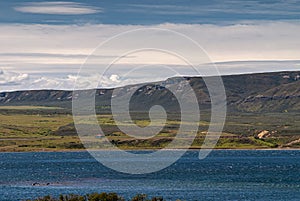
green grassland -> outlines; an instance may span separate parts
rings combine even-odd
[[[53,110],[64,109],[59,107],[55,107],[39,106],[0,106],[0,110]]]
[[[73,150],[79,150],[84,149],[74,127],[73,118],[70,112],[60,108],[55,107],[25,106],[10,106],[8,107],[0,107],[0,151],[50,151]],[[286,113],[270,113],[262,114],[248,113],[228,114],[223,133],[216,147],[220,149],[258,149],[281,148],[300,148],[300,142],[296,141],[300,138],[300,113]],[[107,138],[115,145],[122,149],[160,149],[168,145],[176,136],[180,124],[187,124],[187,122],[180,122],[177,115],[170,115],[163,129],[154,137],[147,139],[136,139],[120,131],[116,124],[111,114],[102,114],[97,116],[99,124]],[[190,148],[200,148],[204,140],[209,123],[210,116],[204,112],[201,116],[198,134]],[[145,114],[133,113],[132,117],[135,123],[141,127],[145,127],[150,123]],[[259,139],[256,135],[263,130],[267,130],[271,133],[267,138]],[[89,140],[97,149],[97,142],[104,139],[99,139],[93,134],[89,136]],[[122,126],[131,126],[131,124],[123,121]],[[191,136],[186,132],[186,138],[178,139],[183,141]],[[179,142],[178,148],[187,148],[181,147]]]

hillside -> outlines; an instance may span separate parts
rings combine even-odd
[[[293,72],[278,72],[254,74],[234,75],[222,76],[226,92],[229,111],[244,112],[300,112],[300,70]],[[4,92],[0,93],[0,105],[28,105],[51,106],[56,106],[71,109],[72,91],[50,90],[33,90],[28,91]],[[136,91],[131,99],[131,104],[135,110],[144,110],[154,104],[158,104],[163,106],[167,109],[177,111],[178,107],[178,103],[172,93],[165,86],[176,86],[178,91],[182,88],[180,80],[176,78],[170,78],[168,80],[152,84],[148,84]],[[198,77],[187,78],[195,91],[199,102],[200,108],[210,108],[210,102],[209,95],[202,78]],[[96,95],[96,108],[100,109],[109,108],[112,89],[98,89]],[[121,97],[126,93],[135,88],[132,86],[126,86],[120,89],[117,96]],[[186,92],[182,91],[182,95],[185,96]],[[184,98],[188,101],[189,97]]]
[[[258,95],[254,94],[236,103],[238,109],[251,112],[257,112],[257,111],[261,112],[276,111],[293,112],[300,111],[300,81],[280,85],[267,90],[263,92],[259,92]]]

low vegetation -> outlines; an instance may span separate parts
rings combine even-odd
[[[68,195],[61,195],[57,198],[50,196],[46,196],[39,198],[31,200],[25,200],[28,201],[125,201],[125,199],[115,193],[91,193],[93,194],[81,195],[72,194]],[[163,201],[165,200],[161,197],[156,197],[148,198],[148,196],[144,194],[138,194],[131,199],[128,201]]]
[[[73,121],[72,115],[68,113],[58,113],[62,109],[28,106],[19,106],[20,108],[0,107],[0,151],[50,151],[79,150],[84,148],[76,132]],[[300,139],[300,114],[296,113],[267,113],[263,114],[249,113],[228,113],[224,129],[221,137],[216,147],[220,149],[230,149],[285,148],[300,148],[299,137]],[[98,121],[106,137],[115,145],[122,149],[160,149],[168,145],[176,136],[180,123],[187,123],[178,121],[178,116],[170,117],[162,131],[155,136],[149,139],[136,139],[125,134],[119,130],[110,114],[98,114]],[[199,124],[199,132],[193,143],[191,148],[200,148],[204,140],[209,124],[210,116],[205,112],[201,114],[201,120]],[[149,124],[147,116],[134,112],[132,117],[136,124],[142,127]],[[269,133],[265,137],[261,138],[257,135],[262,131]],[[91,136],[91,141],[100,140],[98,135]],[[123,126],[129,126],[131,125],[123,122]],[[186,148],[179,145],[177,148]],[[90,148],[97,148],[96,146]]]

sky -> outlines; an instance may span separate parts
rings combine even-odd
[[[206,57],[197,64],[197,69],[205,75],[213,75],[217,72],[211,69],[210,63],[214,63],[220,75],[291,70],[300,70],[300,0],[204,0],[200,1],[182,0],[133,0],[47,1],[31,1],[12,0],[0,2],[0,91],[6,91],[40,89],[73,89],[75,82],[82,88],[94,87],[95,81],[98,87],[113,87],[121,85],[162,79],[180,74],[194,75],[183,61],[173,55],[157,51],[142,51],[129,53],[115,64],[109,71],[105,71],[108,64],[116,59],[121,51],[125,52],[133,49],[138,41],[142,42],[144,47],[152,47],[156,44],[163,44],[165,48],[171,51],[184,50],[186,54],[198,59],[205,53]],[[173,36],[166,34],[162,31],[147,32],[149,35],[137,34],[125,38],[121,43],[111,42],[104,48],[98,46],[109,40],[119,40],[112,37],[134,30],[147,28],[170,30],[182,35],[198,44],[203,51],[199,52],[191,46],[182,44],[174,38],[173,43],[169,42]]]

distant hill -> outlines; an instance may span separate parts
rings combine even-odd
[[[226,91],[228,107],[230,111],[243,112],[300,112],[300,71],[295,71],[291,72],[279,72],[252,74],[232,75],[222,76]],[[52,90],[33,90],[27,91],[4,92],[0,93],[0,105],[28,105],[51,106],[56,106],[71,109],[72,91]],[[135,92],[131,99],[131,104],[135,110],[144,110],[155,104],[161,105],[170,110],[178,110],[178,103],[172,93],[164,87],[174,85],[179,91],[181,88],[181,83],[179,78],[169,78],[168,80],[151,84],[146,84]],[[195,91],[201,108],[210,108],[210,100],[208,92],[203,79],[199,77],[191,77],[187,79],[192,87]],[[98,89],[96,93],[96,108],[101,109],[109,108],[113,89]],[[133,86],[127,86],[120,88],[117,96],[121,97],[130,90],[135,90]],[[187,96],[184,90],[181,95]],[[185,97],[188,102],[189,97]]]

